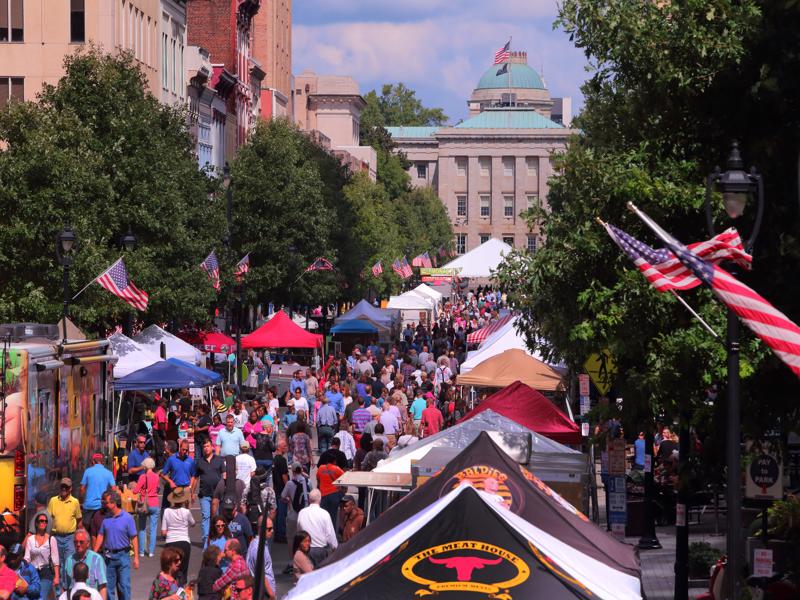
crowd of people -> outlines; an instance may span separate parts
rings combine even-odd
[[[276,598],[275,568],[299,577],[319,567],[340,543],[355,537],[367,521],[365,490],[352,494],[335,483],[348,470],[372,471],[386,457],[456,422],[467,410],[454,385],[459,366],[466,356],[466,333],[497,318],[501,296],[490,290],[441,305],[432,327],[409,323],[389,349],[374,342],[354,346],[347,355],[331,356],[322,368],[294,366],[288,388],[281,394],[270,383],[270,356],[251,352],[249,386],[229,386],[208,405],[191,399],[188,390],[176,390],[168,397],[145,397],[137,413],[124,466],[115,476],[101,453],[93,455],[76,491],[70,478],[60,480],[58,493],[50,498],[37,497],[37,509],[23,543],[0,549],[0,599],[131,600],[131,572],[140,568],[141,561],[155,559],[160,538],[159,572],[151,584],[149,600],[183,600],[189,595],[200,600],[247,599],[253,592],[259,546],[263,546],[263,588],[267,598]],[[202,561],[199,573],[188,573],[193,544],[190,530],[199,525]],[[199,507],[199,524],[190,508]]]

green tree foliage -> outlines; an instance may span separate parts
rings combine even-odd
[[[0,247],[0,281],[4,282],[0,302],[0,321],[56,322],[61,310],[61,270],[55,255],[55,236],[67,222],[74,227],[79,240],[70,282],[73,294],[119,257],[118,239],[131,225],[140,242],[137,250],[124,256],[134,284],[150,294],[150,307],[143,318],[164,322],[174,318],[205,319],[216,296],[198,265],[213,245],[220,227],[221,207],[208,199],[214,185],[197,169],[192,142],[186,130],[184,116],[144,91],[144,77],[129,55],[109,56],[91,48],[65,58],[66,76],[54,87],[47,86],[36,103],[14,103],[0,113]],[[73,303],[72,313],[80,325],[92,331],[116,324],[131,307],[94,284]]]
[[[430,188],[416,188],[394,201],[395,220],[404,242],[402,246],[410,261],[413,256],[426,251],[432,252],[442,246],[448,247],[452,244],[453,235],[449,217],[443,204],[434,191]]]
[[[523,309],[523,328],[531,339],[578,370],[589,353],[607,347],[615,354],[620,372],[616,393],[624,398],[629,427],[639,427],[639,419],[665,409],[675,415],[677,403],[692,404],[711,430],[725,403],[717,402],[713,411],[702,402],[707,384],[724,381],[725,351],[670,295],[655,292],[595,221],[598,216],[657,246],[657,242],[623,206],[633,200],[684,243],[707,238],[702,210],[705,174],[726,159],[731,139],[739,139],[746,159],[765,175],[767,209],[761,235],[754,251],[754,271],[741,277],[796,321],[800,319],[800,300],[793,291],[800,249],[797,236],[797,168],[800,151],[800,98],[797,81],[788,75],[800,67],[800,15],[792,1],[649,2],[565,0],[558,23],[585,52],[596,70],[583,88],[586,105],[576,124],[582,133],[559,160],[558,175],[551,180],[548,200],[553,211],[543,221],[546,246],[533,257],[517,254],[505,264],[500,274],[515,304]],[[766,348],[743,329],[742,367],[745,389],[744,426],[755,432],[796,421],[797,380]],[[724,338],[724,308],[704,289],[682,294]],[[752,229],[753,208],[737,225],[745,235]],[[719,208],[718,227],[728,226]]]

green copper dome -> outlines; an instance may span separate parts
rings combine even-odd
[[[510,70],[511,88],[542,89],[547,89],[540,76],[536,71],[526,64],[520,63],[507,63]],[[500,89],[509,87],[509,73],[504,73],[498,76],[496,72],[504,66],[502,65],[495,65],[486,70],[477,84],[476,89]]]

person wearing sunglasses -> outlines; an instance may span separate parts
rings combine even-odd
[[[183,558],[183,554],[180,549],[172,547],[167,547],[162,551],[160,560],[161,566],[161,570],[156,577],[153,582],[148,600],[181,600],[180,592],[181,588],[177,580],[178,573],[181,569]]]
[[[266,527],[266,538],[264,544],[264,583],[265,597],[271,600],[275,600],[277,592],[273,566],[269,548],[269,542],[273,535],[274,531],[274,527],[272,519],[267,516]],[[256,565],[260,536],[255,536],[249,544],[246,556],[246,561],[251,573],[256,573]],[[258,522],[258,531],[261,532],[261,517]]]
[[[49,519],[46,513],[40,513],[35,520],[35,530],[33,534],[27,537],[24,543],[24,559],[32,565],[38,572],[40,581],[40,594],[42,599],[49,600],[51,591],[59,585],[59,579],[60,563],[58,549],[54,537],[48,533]]]
[[[254,581],[253,577],[249,575],[246,575],[235,582],[233,586],[235,600],[252,600],[253,596]],[[272,599],[274,596],[270,596]]]

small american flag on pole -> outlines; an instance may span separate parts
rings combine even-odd
[[[400,259],[397,259],[393,262],[392,267],[393,271],[399,276],[404,279],[408,277],[405,267],[403,263]]]
[[[237,264],[234,273],[237,279],[241,279],[245,274],[249,272],[249,252]]]
[[[200,265],[200,268],[205,271],[210,279],[215,290],[219,291],[221,288],[219,266],[215,251],[212,250],[211,252]]]
[[[138,310],[143,311],[147,309],[149,298],[147,293],[135,287],[130,280],[122,258],[114,263],[96,279],[97,283],[110,292]]]
[[[322,257],[318,257],[306,268],[305,272],[314,271],[333,271],[334,268],[331,262],[326,259]]]
[[[381,262],[379,259],[372,267],[372,272],[373,276],[377,278],[381,275],[383,271]]]
[[[495,53],[493,65],[497,65],[502,63],[508,61],[510,57],[510,50],[511,38],[509,41]]]
[[[408,262],[407,258],[404,256],[401,263],[405,278],[411,277],[413,275],[413,271],[412,267]]]

